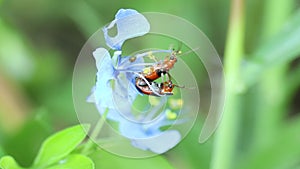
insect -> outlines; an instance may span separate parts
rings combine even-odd
[[[160,83],[153,81],[150,82],[145,79],[140,77],[136,77],[135,85],[139,92],[140,92],[147,95],[158,96],[173,95],[173,91],[174,87],[184,88],[183,86],[179,86],[175,84],[170,80]]]
[[[157,61],[152,65],[145,68],[144,68],[142,72],[135,72],[135,74],[139,76],[135,79],[135,85],[139,92],[148,95],[158,96],[173,95],[173,90],[176,85],[176,87],[185,88],[172,83],[171,76],[169,72],[174,66],[177,61],[177,55],[182,53],[181,52],[180,50],[176,50],[175,52],[174,48],[168,57],[167,55],[164,60],[158,61],[156,59],[151,53],[147,56],[149,57],[155,61]],[[160,78],[162,78],[163,83],[158,83],[154,81]],[[168,79],[168,80],[164,81],[164,75],[167,75]]]
[[[137,54],[132,56],[127,59],[121,59],[120,63],[115,70],[122,71],[129,73],[130,72],[136,75],[135,82],[135,86],[138,91],[142,93],[147,95],[160,96],[173,95],[173,91],[174,87],[178,87],[185,88],[172,83],[171,76],[168,72],[173,68],[177,61],[177,57],[183,55],[187,54],[195,50],[188,51],[183,54],[182,55],[180,49],[181,45],[178,50],[153,50],[146,52]],[[157,60],[153,54],[155,53],[169,53],[165,58],[161,60]],[[147,57],[155,62],[141,63],[135,63],[139,60],[144,58]],[[162,77],[162,84],[154,81]],[[164,78],[165,75],[167,75],[167,79]]]

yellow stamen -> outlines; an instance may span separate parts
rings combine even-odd
[[[177,118],[177,114],[174,112],[173,112],[169,109],[167,109],[166,112],[166,116],[168,120],[175,120]]]

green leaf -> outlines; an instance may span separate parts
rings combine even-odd
[[[120,168],[141,169],[154,169],[152,168],[159,169],[174,169],[166,159],[162,156],[156,156],[151,158],[137,159],[128,158],[122,157],[109,153],[105,151],[97,151],[91,155],[91,159],[95,162],[95,167],[98,168],[105,168],[103,169],[110,168]]]
[[[2,145],[5,150],[5,153],[10,155],[14,157],[18,162],[21,166],[30,166],[32,163],[38,151],[41,144],[53,131],[52,127],[49,127],[49,126],[47,115],[47,111],[43,109],[39,109],[39,110],[33,112],[37,115],[32,119],[28,120],[24,126],[16,133],[12,136],[4,136]]]
[[[246,78],[246,83],[250,84],[254,83],[262,72],[272,66],[287,63],[292,60],[299,56],[300,52],[300,10],[298,10],[287,22],[283,28],[275,37],[271,38],[269,42],[262,45],[250,58],[243,67],[245,75],[242,77]]]
[[[34,162],[34,166],[36,167],[47,166],[49,165],[57,162],[69,154],[83,141],[86,136],[86,134],[85,130],[88,131],[89,126],[85,125],[76,125],[78,126],[71,127],[57,133],[51,136],[47,139],[44,141]]]
[[[49,169],[94,169],[94,165],[93,161],[89,158],[85,156],[79,154],[75,154],[67,157],[67,158],[60,161],[59,164],[52,167],[46,168]]]
[[[13,157],[9,156],[5,156],[1,158],[0,161],[0,168],[3,169],[21,169],[23,168],[19,166]]]

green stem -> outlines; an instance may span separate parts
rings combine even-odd
[[[88,140],[83,148],[81,153],[84,154],[89,154],[90,150],[92,149],[95,144],[94,139],[95,141],[102,128],[106,120],[107,115],[109,111],[109,109],[107,108],[97,123],[95,127],[90,136],[89,140]]]
[[[257,96],[257,101],[256,120],[257,118],[254,128],[254,138],[257,138],[256,141],[259,145],[264,146],[270,144],[278,131],[278,128],[287,109],[287,103],[286,105],[287,96],[287,92],[284,87],[286,83],[285,79],[289,64],[277,65],[266,71],[258,88],[258,92],[262,94]],[[269,0],[264,1],[264,6],[265,6],[263,15],[264,17],[264,21],[262,26],[261,43],[266,42],[280,30],[290,15],[293,7],[293,0],[279,0],[277,1]]]
[[[228,34],[225,51],[224,61],[224,65],[226,85],[226,97],[224,113],[222,121],[220,125],[216,134],[214,152],[213,151],[212,164],[211,169],[230,169],[233,167],[232,164],[234,158],[235,148],[238,130],[239,112],[240,114],[239,103],[240,99],[239,97],[239,93],[242,89],[240,85],[240,65],[242,58],[244,54],[244,0],[232,0],[230,19]]]

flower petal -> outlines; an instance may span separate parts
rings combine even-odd
[[[132,69],[132,66],[131,66],[133,62],[130,61],[131,56],[128,56],[124,57],[119,57],[118,60],[119,63],[122,63],[123,67],[122,71],[121,69],[115,68],[118,73],[114,93],[114,100],[118,103],[119,111],[121,106],[125,104],[125,107],[121,108],[123,112],[127,110],[133,103],[137,95],[140,94],[137,90],[135,86],[135,79],[136,75],[132,72],[140,71],[145,67],[143,66],[138,66],[138,70],[136,67]],[[141,58],[137,58],[139,59],[135,59],[134,63],[137,64],[143,64],[145,59]],[[128,112],[130,112],[130,108]]]
[[[146,139],[138,139],[132,140],[132,145],[140,149],[147,150],[149,150],[155,153],[160,154],[161,154],[169,150],[178,144],[181,138],[181,137],[180,133],[176,130],[169,130],[161,133],[161,135],[155,137],[151,137]]]
[[[123,121],[119,123],[119,131],[121,135],[130,139],[143,138],[148,138],[147,134],[146,133],[144,128],[143,130],[142,124],[136,123],[133,122],[126,119],[123,119]]]
[[[119,73],[115,81],[115,85],[114,86],[112,95],[114,103],[115,109],[124,116],[130,116],[131,114],[131,109],[133,102],[135,98],[135,96],[133,96],[134,98],[130,98],[130,96],[128,94],[130,82],[127,79],[123,73]]]
[[[97,48],[93,53],[93,55],[96,61],[97,70],[97,77],[96,86],[94,87],[92,95],[94,96],[94,100],[97,105],[97,107],[108,108],[114,108],[112,100],[112,90],[111,85],[110,83],[113,78],[114,80],[114,69],[112,63],[111,57],[109,53],[106,49],[102,48]]]
[[[150,28],[150,25],[146,18],[135,10],[131,9],[120,9],[115,16],[115,20],[112,21],[108,26],[103,28],[104,35],[107,45],[111,48],[115,50],[121,50],[121,47],[125,40],[136,37],[141,36],[149,32]],[[109,36],[108,33],[109,29],[114,28],[112,27],[117,26],[117,35],[114,37]]]
[[[162,132],[160,129],[160,127],[174,124],[174,121],[169,121],[171,120],[166,119],[166,114],[164,113],[157,118],[149,122],[147,120],[147,123],[143,123],[143,121],[137,122],[139,121],[131,121],[125,118],[120,120],[119,123],[119,133],[125,137],[132,139],[146,139],[146,138],[158,136]],[[156,111],[156,109],[154,108],[155,110],[153,111]],[[159,106],[163,106],[163,103],[162,105]]]

